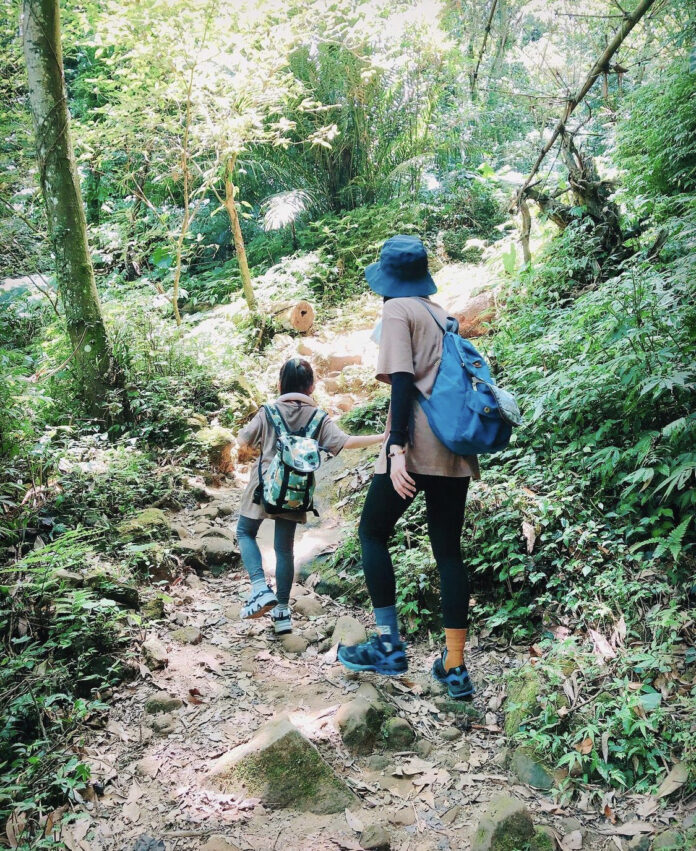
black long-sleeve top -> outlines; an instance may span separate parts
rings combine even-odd
[[[398,372],[390,374],[391,384],[391,425],[386,450],[388,455],[391,445],[406,446],[409,439],[409,426],[414,394],[414,374],[406,372]]]

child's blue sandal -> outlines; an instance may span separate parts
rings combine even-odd
[[[241,619],[255,619],[264,615],[276,606],[278,602],[274,592],[270,588],[266,588],[257,592],[252,594],[242,608],[240,613]]]

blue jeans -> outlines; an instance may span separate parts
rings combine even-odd
[[[294,574],[294,538],[298,522],[279,517],[275,519],[274,546],[276,558],[276,594],[279,604],[288,605]],[[240,514],[236,530],[236,534],[243,564],[246,569],[253,584],[266,582],[261,553],[256,539],[262,520],[249,518]]]

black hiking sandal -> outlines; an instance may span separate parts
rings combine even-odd
[[[432,669],[432,675],[439,682],[447,686],[448,693],[450,697],[456,700],[471,700],[476,691],[471,681],[465,664],[446,670],[444,664],[447,652],[445,649],[441,657],[437,658],[434,663]]]
[[[408,666],[403,643],[396,645],[390,650],[383,643],[380,636],[375,634],[366,642],[352,646],[339,645],[337,653],[338,660],[347,668],[354,671],[368,671],[390,676],[397,676],[407,672]]]

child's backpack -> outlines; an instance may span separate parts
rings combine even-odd
[[[459,336],[457,319],[450,317],[445,328],[428,306],[424,305],[443,332],[443,351],[437,376],[429,399],[419,394],[419,401],[433,431],[440,441],[453,452],[461,456],[491,453],[502,450],[508,445],[513,427],[521,425],[521,415],[514,397],[494,384],[488,365],[470,341]]]
[[[300,430],[293,432],[289,429],[278,409],[272,405],[263,405],[266,416],[277,437],[276,452],[265,474],[262,473],[261,458],[259,460],[259,497],[265,511],[269,514],[293,511],[314,511],[313,502],[315,483],[315,473],[321,464],[320,449],[317,438],[327,414],[320,409],[316,410],[307,424]]]

